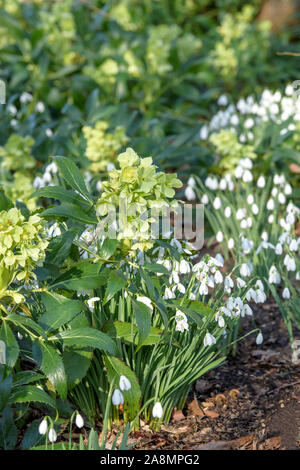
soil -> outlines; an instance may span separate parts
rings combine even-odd
[[[264,342],[257,347],[254,334],[239,343],[235,357],[230,357],[224,365],[212,371],[197,381],[191,392],[189,400],[183,412],[175,410],[172,420],[169,425],[163,426],[159,433],[152,432],[146,424],[129,438],[135,443],[135,449],[217,450],[232,449],[261,450],[300,449],[300,366],[293,363],[291,357],[291,350],[286,330],[275,302],[270,301],[262,306],[253,306],[256,322],[263,332]],[[300,334],[295,331],[295,339],[300,339]],[[245,328],[252,329],[245,320]]]

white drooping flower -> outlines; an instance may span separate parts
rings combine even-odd
[[[236,213],[236,216],[237,220],[241,220],[246,217],[246,209],[242,208],[239,208]]]
[[[217,253],[215,257],[215,258],[218,262],[220,265],[220,267],[223,267],[224,265],[224,260],[223,256],[219,253]]]
[[[194,190],[191,186],[188,185],[185,190],[185,196],[188,201],[195,200],[196,198],[196,194]]]
[[[230,293],[231,293],[231,289],[234,287],[234,283],[231,277],[229,275],[225,277],[224,284],[224,288],[225,292]]]
[[[264,177],[265,176],[260,176],[257,181],[257,186],[260,188],[264,188],[266,183],[266,181]]]
[[[87,301],[88,306],[90,311],[93,312],[94,310],[95,302],[101,301],[99,297],[93,297],[91,298]]]
[[[246,282],[242,279],[238,277],[237,276],[237,280],[236,278],[238,288],[242,288],[246,286]]]
[[[131,383],[127,377],[123,375],[121,375],[119,381],[119,386],[122,392],[123,390],[127,391],[131,389]]]
[[[172,291],[169,287],[166,287],[164,294],[163,299],[167,300],[176,298],[175,294]]]
[[[283,248],[281,244],[279,243],[277,243],[275,248],[275,252],[277,255],[281,255],[283,251]]]
[[[219,210],[221,208],[222,204],[220,197],[216,197],[214,200],[213,205],[214,209]]]
[[[295,259],[290,256],[287,254],[284,259],[284,264],[286,267],[287,271],[294,271],[296,270],[296,266]]]
[[[250,170],[246,170],[243,174],[243,178],[242,178],[245,183],[250,182],[253,180],[253,175],[251,171]]]
[[[189,327],[186,315],[181,311],[179,310],[177,310],[175,315],[176,325],[175,330],[177,331],[184,332],[184,331],[189,329]]]
[[[242,249],[244,253],[245,254],[249,254],[252,250],[254,246],[254,242],[246,238],[243,238],[242,241]]]
[[[216,240],[220,243],[223,241],[224,237],[223,233],[221,232],[223,231],[218,231],[217,235],[216,236]]]
[[[203,343],[205,347],[210,346],[216,344],[216,339],[212,334],[208,333],[207,332],[204,338],[204,343]]]
[[[216,283],[217,284],[218,284],[222,283],[223,279],[222,273],[221,273],[218,269],[214,275],[214,279]]]
[[[227,206],[224,211],[224,214],[226,218],[229,218],[231,216],[232,212],[230,207],[228,206]]]
[[[277,269],[274,265],[272,265],[269,271],[269,279],[268,277],[269,283],[274,284],[280,284],[281,282],[281,278],[279,273]]]
[[[45,435],[47,431],[48,426],[47,422],[48,421],[44,418],[41,422],[39,426],[39,434],[41,435]]]
[[[52,443],[56,441],[57,440],[57,436],[56,432],[54,428],[50,428],[48,435],[49,441]]]
[[[296,239],[293,239],[290,243],[289,247],[290,251],[297,251],[298,249],[298,244]]]
[[[227,245],[229,250],[233,249],[234,245],[234,241],[233,238],[230,238],[228,241]]]
[[[253,204],[252,207],[252,211],[254,215],[257,215],[259,213],[259,209],[257,205],[258,204]]]
[[[244,317],[245,315],[252,316],[253,316],[253,312],[251,308],[248,304],[244,304],[241,311],[241,316]]]
[[[250,206],[251,205],[254,203],[254,198],[252,194],[249,194],[247,198],[247,202]]]
[[[115,389],[112,396],[112,402],[114,406],[119,406],[119,405],[124,403],[124,399],[123,395],[119,389]]]
[[[251,271],[249,265],[247,263],[243,263],[241,266],[240,271],[241,276],[243,277],[247,277],[251,275]]]
[[[191,271],[191,267],[189,263],[185,260],[184,259],[180,261],[179,266],[179,272],[182,274],[186,274],[190,272]]]
[[[273,199],[269,199],[267,202],[267,206],[266,204],[267,209],[271,211],[274,210],[275,206],[274,201]]]
[[[75,422],[76,426],[80,429],[84,426],[84,421],[82,417],[78,412],[76,415]]]
[[[285,299],[290,299],[290,290],[286,287],[285,287],[282,293],[282,297]]]
[[[263,336],[261,332],[259,332],[256,338],[256,344],[258,345],[262,344],[263,340]]]
[[[153,407],[152,412],[152,416],[155,418],[161,419],[163,415],[163,410],[162,406],[160,402],[156,402]]]
[[[209,199],[207,195],[208,194],[203,194],[202,198],[201,199],[201,203],[205,205],[209,203]]]

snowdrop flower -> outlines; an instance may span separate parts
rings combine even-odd
[[[266,181],[264,177],[265,176],[260,176],[257,181],[257,186],[260,188],[264,188],[266,183]]]
[[[54,428],[50,428],[48,435],[49,441],[52,443],[56,441],[57,440],[57,436],[56,432]]]
[[[220,181],[219,186],[220,190],[225,190],[227,187],[227,182],[225,178],[222,178]]]
[[[256,303],[264,303],[266,300],[266,295],[263,289],[258,289],[255,291],[256,299]]]
[[[290,184],[288,183],[287,183],[284,188],[284,191],[285,195],[291,195],[292,193],[292,188]]]
[[[123,395],[119,389],[115,389],[112,396],[112,402],[114,406],[119,406],[119,405],[124,403],[124,399]]]
[[[235,177],[238,179],[242,177],[244,172],[242,167],[239,164],[235,169]]]
[[[155,418],[161,419],[163,415],[163,410],[162,406],[160,402],[156,402],[152,410],[152,416]]]
[[[233,238],[231,238],[228,240],[228,244],[227,245],[229,250],[233,249],[234,245],[234,242]]]
[[[208,127],[205,125],[203,125],[200,130],[200,137],[202,140],[206,140],[208,137],[209,132],[208,131]]]
[[[243,177],[242,178],[245,183],[250,182],[253,180],[253,176],[250,170],[246,170],[243,174]]]
[[[212,335],[210,333],[206,333],[205,338],[204,336],[204,341],[203,343],[205,347],[210,346],[216,344],[216,338]]]
[[[119,381],[119,386],[122,392],[123,390],[127,391],[131,389],[131,383],[127,377],[123,375],[121,375]]]
[[[273,223],[275,219],[274,220],[274,215],[272,214],[270,214],[268,218],[268,223],[271,224]]]
[[[221,207],[222,203],[220,198],[218,197],[216,197],[213,203],[213,207],[217,210],[219,210]]]
[[[216,271],[215,276],[214,274],[214,279],[216,283],[217,284],[218,284],[222,283],[223,279],[223,277],[220,271]]]
[[[293,258],[288,255],[286,255],[284,259],[284,264],[286,267],[287,271],[295,271],[296,269],[296,264],[294,258]]]
[[[191,270],[190,264],[185,260],[184,259],[180,261],[179,266],[179,272],[182,274],[186,274],[190,272]]]
[[[237,276],[237,280],[236,278],[238,288],[242,288],[246,286],[246,282],[242,279],[238,277]]]
[[[281,278],[279,273],[274,265],[272,265],[269,271],[269,279],[268,279],[270,284],[280,284],[281,282]]]
[[[20,97],[20,101],[21,103],[26,104],[32,101],[33,98],[31,94],[27,92],[23,92]]]
[[[224,265],[224,260],[223,256],[219,253],[217,253],[215,257],[215,258],[218,262],[220,265],[220,267],[223,267]]]
[[[48,426],[47,422],[48,421],[44,418],[41,422],[39,426],[39,434],[41,435],[45,435],[47,431]]]
[[[40,102],[37,102],[35,109],[37,112],[42,113],[45,111],[45,106],[43,102],[39,101]]]
[[[184,332],[184,331],[189,329],[189,327],[186,315],[181,311],[179,310],[177,310],[175,315],[176,325],[175,330],[177,331]]]
[[[282,293],[283,300],[284,299],[290,299],[290,292],[288,288],[286,287],[285,287]]]
[[[295,221],[296,221],[295,216],[291,211],[287,216],[286,219],[287,224],[292,225],[294,225]]]
[[[246,298],[249,303],[252,299],[256,304],[256,300],[257,298],[255,290],[252,288],[250,288],[246,293]]]
[[[283,248],[281,244],[279,243],[277,243],[275,248],[275,252],[277,255],[281,255],[283,251]]]
[[[49,128],[48,127],[45,131],[46,136],[48,137],[52,137],[53,133],[53,131]]]
[[[94,311],[94,307],[95,303],[96,302],[100,301],[100,298],[98,297],[92,297],[94,298],[90,298],[87,302],[88,306],[90,311],[92,312]]]
[[[176,248],[180,254],[181,252],[182,254],[183,249],[182,251],[182,246],[180,242],[175,238],[173,238],[170,243],[172,247]]]
[[[261,332],[259,332],[256,338],[256,344],[258,345],[262,344],[263,340],[263,336]]]
[[[267,209],[271,211],[274,210],[275,204],[274,205],[274,201],[273,199],[269,199],[267,202],[267,206],[266,204]]]
[[[240,220],[246,217],[246,209],[238,209],[236,213],[236,216],[237,220]]]
[[[8,110],[9,114],[14,115],[18,114],[17,113],[17,108],[13,105],[11,104],[8,108]]]
[[[275,186],[273,189],[272,187],[271,195],[274,197],[276,197],[278,193],[278,190]]]
[[[202,295],[207,295],[208,293],[208,287],[206,283],[205,282],[201,282],[199,288],[199,294]]]
[[[254,120],[251,118],[249,118],[245,120],[244,125],[245,128],[248,129],[252,128],[254,124]]]
[[[196,195],[194,190],[191,186],[187,186],[185,190],[185,196],[188,201],[194,200],[196,199]]]
[[[185,294],[186,290],[185,286],[181,283],[178,283],[176,287],[177,287],[178,291],[183,294]]]
[[[209,199],[207,195],[205,194],[204,193],[201,199],[201,203],[205,205],[207,205],[209,203]]]
[[[254,215],[257,215],[259,213],[259,209],[257,205],[258,204],[253,204],[252,207],[252,211]]]
[[[232,288],[234,287],[234,283],[230,276],[226,276],[224,282],[224,288],[227,293],[230,293]]]
[[[295,91],[293,86],[291,85],[287,85],[287,87],[285,89],[285,94],[288,96],[292,96],[294,94],[294,90]]]
[[[249,217],[246,219],[247,223],[247,227],[251,228],[252,226],[252,219],[253,218]]]
[[[84,421],[82,417],[78,412],[76,415],[75,423],[76,425],[80,430],[84,425]]]
[[[231,216],[232,212],[230,207],[228,206],[227,206],[224,211],[224,214],[226,218],[229,218]]]
[[[165,290],[164,294],[163,299],[167,300],[176,298],[175,294],[171,291],[171,289],[167,287]]]
[[[279,193],[278,196],[278,200],[280,203],[281,204],[285,204],[286,202],[286,198],[284,194],[283,193]]]
[[[250,206],[251,205],[254,203],[254,198],[252,194],[251,194],[250,195],[249,194],[247,198],[247,202]]]
[[[253,312],[249,305],[248,304],[244,304],[241,311],[241,316],[244,317],[245,315],[252,316],[253,316]]]
[[[153,307],[151,299],[145,296],[137,296],[136,300],[139,302],[141,302],[145,305],[151,310],[153,311]]]
[[[242,249],[245,254],[249,254],[253,248],[254,246],[254,242],[246,238],[243,238],[242,241]]]
[[[222,231],[218,231],[217,235],[216,236],[216,240],[220,243],[223,241],[224,237]]]
[[[245,263],[244,262],[241,266],[240,271],[240,273],[242,277],[246,277],[250,276],[251,272],[249,265]]]
[[[12,119],[10,122],[11,126],[15,128],[16,127],[18,126],[18,121],[16,119]]]
[[[247,219],[243,219],[240,223],[240,225],[242,229],[246,229],[248,226],[248,224]]]
[[[223,94],[224,95],[222,95],[218,98],[218,102],[217,102],[219,106],[227,106],[228,104],[228,100],[227,96]]]
[[[293,239],[290,244],[289,247],[290,251],[297,251],[298,249],[298,245],[297,240]]]

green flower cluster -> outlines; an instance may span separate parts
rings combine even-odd
[[[125,132],[125,128],[121,126],[117,127],[114,132],[107,132],[108,127],[108,123],[104,121],[98,121],[94,128],[89,126],[83,127],[83,134],[87,141],[87,146],[85,154],[91,163],[89,169],[95,173],[106,171],[108,163],[113,163],[119,151],[129,140]]]
[[[12,133],[4,147],[0,147],[0,157],[2,157],[1,165],[4,170],[1,174],[1,179],[0,183],[4,190],[6,195],[13,201],[20,201],[25,203],[31,211],[35,208],[35,199],[31,198],[30,197],[33,191],[32,188],[32,169],[35,167],[36,163],[35,159],[31,156],[31,150],[35,140],[31,137],[24,137]]]
[[[134,251],[138,249],[144,251],[152,247],[150,226],[156,220],[152,218],[156,211],[164,210],[167,208],[175,208],[178,204],[176,200],[168,201],[175,196],[175,188],[180,188],[183,184],[177,179],[176,174],[167,174],[163,172],[157,172],[151,157],[145,158],[140,158],[133,149],[127,147],[126,151],[118,156],[118,161],[120,166],[120,170],[114,170],[109,173],[109,180],[103,183],[103,192],[97,203],[97,211],[100,216],[106,216],[112,211],[120,210],[125,203],[126,209],[125,220],[121,220],[125,213],[120,214],[120,221],[117,238],[123,242],[126,249]]]
[[[162,75],[172,70],[172,66],[169,60],[169,55],[172,47],[172,43],[179,35],[181,31],[178,25],[159,25],[157,26],[151,26],[149,29],[149,36],[147,46],[146,59],[148,71],[149,73]]]
[[[32,215],[26,222],[25,218],[17,208],[13,208],[8,211],[0,211],[0,298],[4,297],[8,295],[7,287],[14,281],[21,281],[28,282],[30,278],[34,278],[33,270],[42,263],[45,257],[45,252],[48,242],[45,237],[45,231],[43,221],[38,215]]]
[[[31,149],[34,143],[34,139],[28,136],[24,137],[16,134],[12,134],[9,138],[7,142],[4,147],[0,147],[0,157],[2,157],[2,166],[8,170],[14,172],[32,169],[35,165],[35,161],[31,154]]]
[[[245,158],[249,158],[252,160],[256,159],[256,154],[252,145],[242,144],[238,141],[238,137],[234,132],[227,130],[222,130],[217,133],[213,133],[210,137],[210,141],[216,148],[217,154],[222,158],[217,162],[218,167],[218,171],[223,172],[223,171],[228,172],[233,171],[241,159]]]
[[[210,55],[211,65],[218,70],[225,82],[232,83],[237,75],[241,78],[241,74],[249,72],[249,63],[254,67],[261,67],[264,62],[267,58],[266,56],[270,43],[270,24],[267,22],[252,23],[254,22],[255,9],[250,5],[246,5],[241,12],[234,15],[228,13],[224,17],[222,23],[217,29],[220,36],[220,40],[216,42],[214,51]]]

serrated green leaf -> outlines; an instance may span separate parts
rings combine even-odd
[[[56,407],[55,402],[45,391],[38,388],[34,386],[29,385],[18,388],[11,393],[9,400],[9,404],[19,403],[23,403],[38,402],[51,407],[55,409]]]

